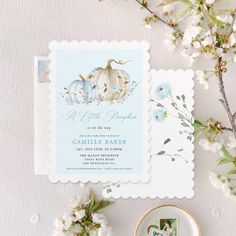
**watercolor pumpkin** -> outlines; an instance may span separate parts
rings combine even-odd
[[[112,63],[123,65],[128,62],[125,62],[119,61],[113,59],[107,60],[107,64],[105,68],[99,67],[94,69],[88,76],[88,80],[89,80],[94,84],[95,84],[97,92],[97,98],[95,98],[99,101],[109,101],[118,100],[127,95],[130,89],[130,82],[128,73],[124,70],[120,69],[113,69],[112,67]]]
[[[79,104],[84,103],[89,103],[93,102],[96,97],[96,94],[95,87],[91,81],[87,80],[81,75],[79,80],[74,80],[66,89],[66,96],[65,98],[68,104],[72,104],[71,105],[75,103]]]

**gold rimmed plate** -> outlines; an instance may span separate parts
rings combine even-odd
[[[181,207],[174,205],[160,205],[146,212],[138,224],[136,228],[134,236],[200,236],[200,229],[198,224],[196,220],[191,213]]]

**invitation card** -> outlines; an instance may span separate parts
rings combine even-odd
[[[149,42],[139,42],[80,42],[58,42],[54,41],[49,44],[50,51],[49,60],[50,76],[50,159],[51,163],[50,178],[52,182],[60,181],[103,182],[147,182],[149,178],[149,161],[150,157],[149,142],[149,123],[150,117],[149,108],[150,104],[149,81],[149,52]]]
[[[193,179],[194,175],[193,169],[194,165],[193,160],[194,156],[193,151],[194,147],[193,142],[193,133],[194,129],[193,124],[194,120],[192,114],[194,101],[193,98],[194,93],[193,88],[194,84],[193,79],[194,73],[190,70],[185,71],[181,70],[170,70],[166,71],[162,70],[151,70],[151,97],[150,99],[151,109],[150,113],[151,117],[151,159],[150,164],[151,168],[150,173],[151,177],[149,182],[145,184],[140,183],[134,184],[108,183],[103,186],[103,195],[107,198],[112,197],[117,198],[121,197],[126,198],[130,197],[135,198],[139,197],[144,198],[148,197],[153,198],[158,197],[162,198],[166,197],[171,198],[181,198],[185,197],[189,198],[193,197],[194,193],[193,189],[194,183]]]

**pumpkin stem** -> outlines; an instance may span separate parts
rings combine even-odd
[[[79,76],[81,80],[85,80],[85,79],[80,73]]]
[[[113,67],[111,65],[113,62],[117,64],[123,65],[131,61],[129,60],[124,62],[121,60],[118,61],[113,59],[109,59],[107,62],[106,69],[110,69]]]

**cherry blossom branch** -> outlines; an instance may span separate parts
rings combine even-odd
[[[236,131],[235,116],[235,112],[234,114],[232,113],[225,90],[223,78],[222,61],[222,57],[219,57],[217,53],[216,52],[216,41],[215,43],[212,27],[213,27],[212,24],[210,24],[208,17],[205,12],[206,11],[207,11],[202,5],[202,10],[206,23],[207,27],[208,26],[212,40],[212,42],[214,46],[214,50],[216,55],[218,72],[217,76],[219,81],[219,88],[222,98],[223,99],[219,99],[220,103],[222,104],[225,109],[227,114],[232,128],[228,129],[227,130],[232,132],[236,139]],[[231,31],[233,29],[233,25],[235,21],[235,15],[234,15],[231,26],[229,31]]]
[[[181,30],[177,24],[171,23],[167,21],[166,21],[161,18],[152,10],[147,6],[148,5],[138,0],[135,0],[136,2],[144,8],[150,13],[158,20],[169,27],[173,28],[176,31],[182,36],[183,35],[183,31]]]
[[[216,43],[214,38],[214,34],[212,28],[213,28],[213,24],[211,24],[205,11],[207,11],[210,9],[205,9],[203,5],[201,9],[202,10],[206,23],[207,27],[208,26],[214,47],[214,51],[216,55],[217,65],[218,71],[217,75],[219,83],[219,88],[222,98],[223,99],[219,99],[220,102],[224,107],[226,111],[228,118],[230,122],[231,128],[229,128],[223,127],[222,130],[226,130],[232,132],[235,138],[236,138],[236,123],[235,125],[236,117],[236,112],[232,114],[231,110],[226,93],[224,85],[223,76],[223,70],[221,65],[222,63],[222,57],[219,57],[219,56],[216,51]],[[136,2],[144,8],[150,13],[158,20],[164,24],[172,28],[182,36],[184,35],[183,31],[179,28],[177,24],[169,23],[170,22],[164,20],[151,10],[145,2],[141,2],[140,0],[135,0]],[[231,34],[233,30],[233,26],[236,19],[236,15],[235,13],[231,16],[233,16],[232,23],[229,30],[229,35]]]
[[[220,103],[222,104],[225,109],[227,114],[232,128],[232,132],[235,138],[236,138],[236,126],[235,121],[236,113],[232,113],[229,104],[228,99],[226,95],[224,84],[223,78],[223,74],[222,69],[219,69],[218,78],[219,80],[219,87],[222,98],[223,99],[219,99]],[[219,68],[221,67],[222,59],[221,57],[218,57],[218,66]]]

